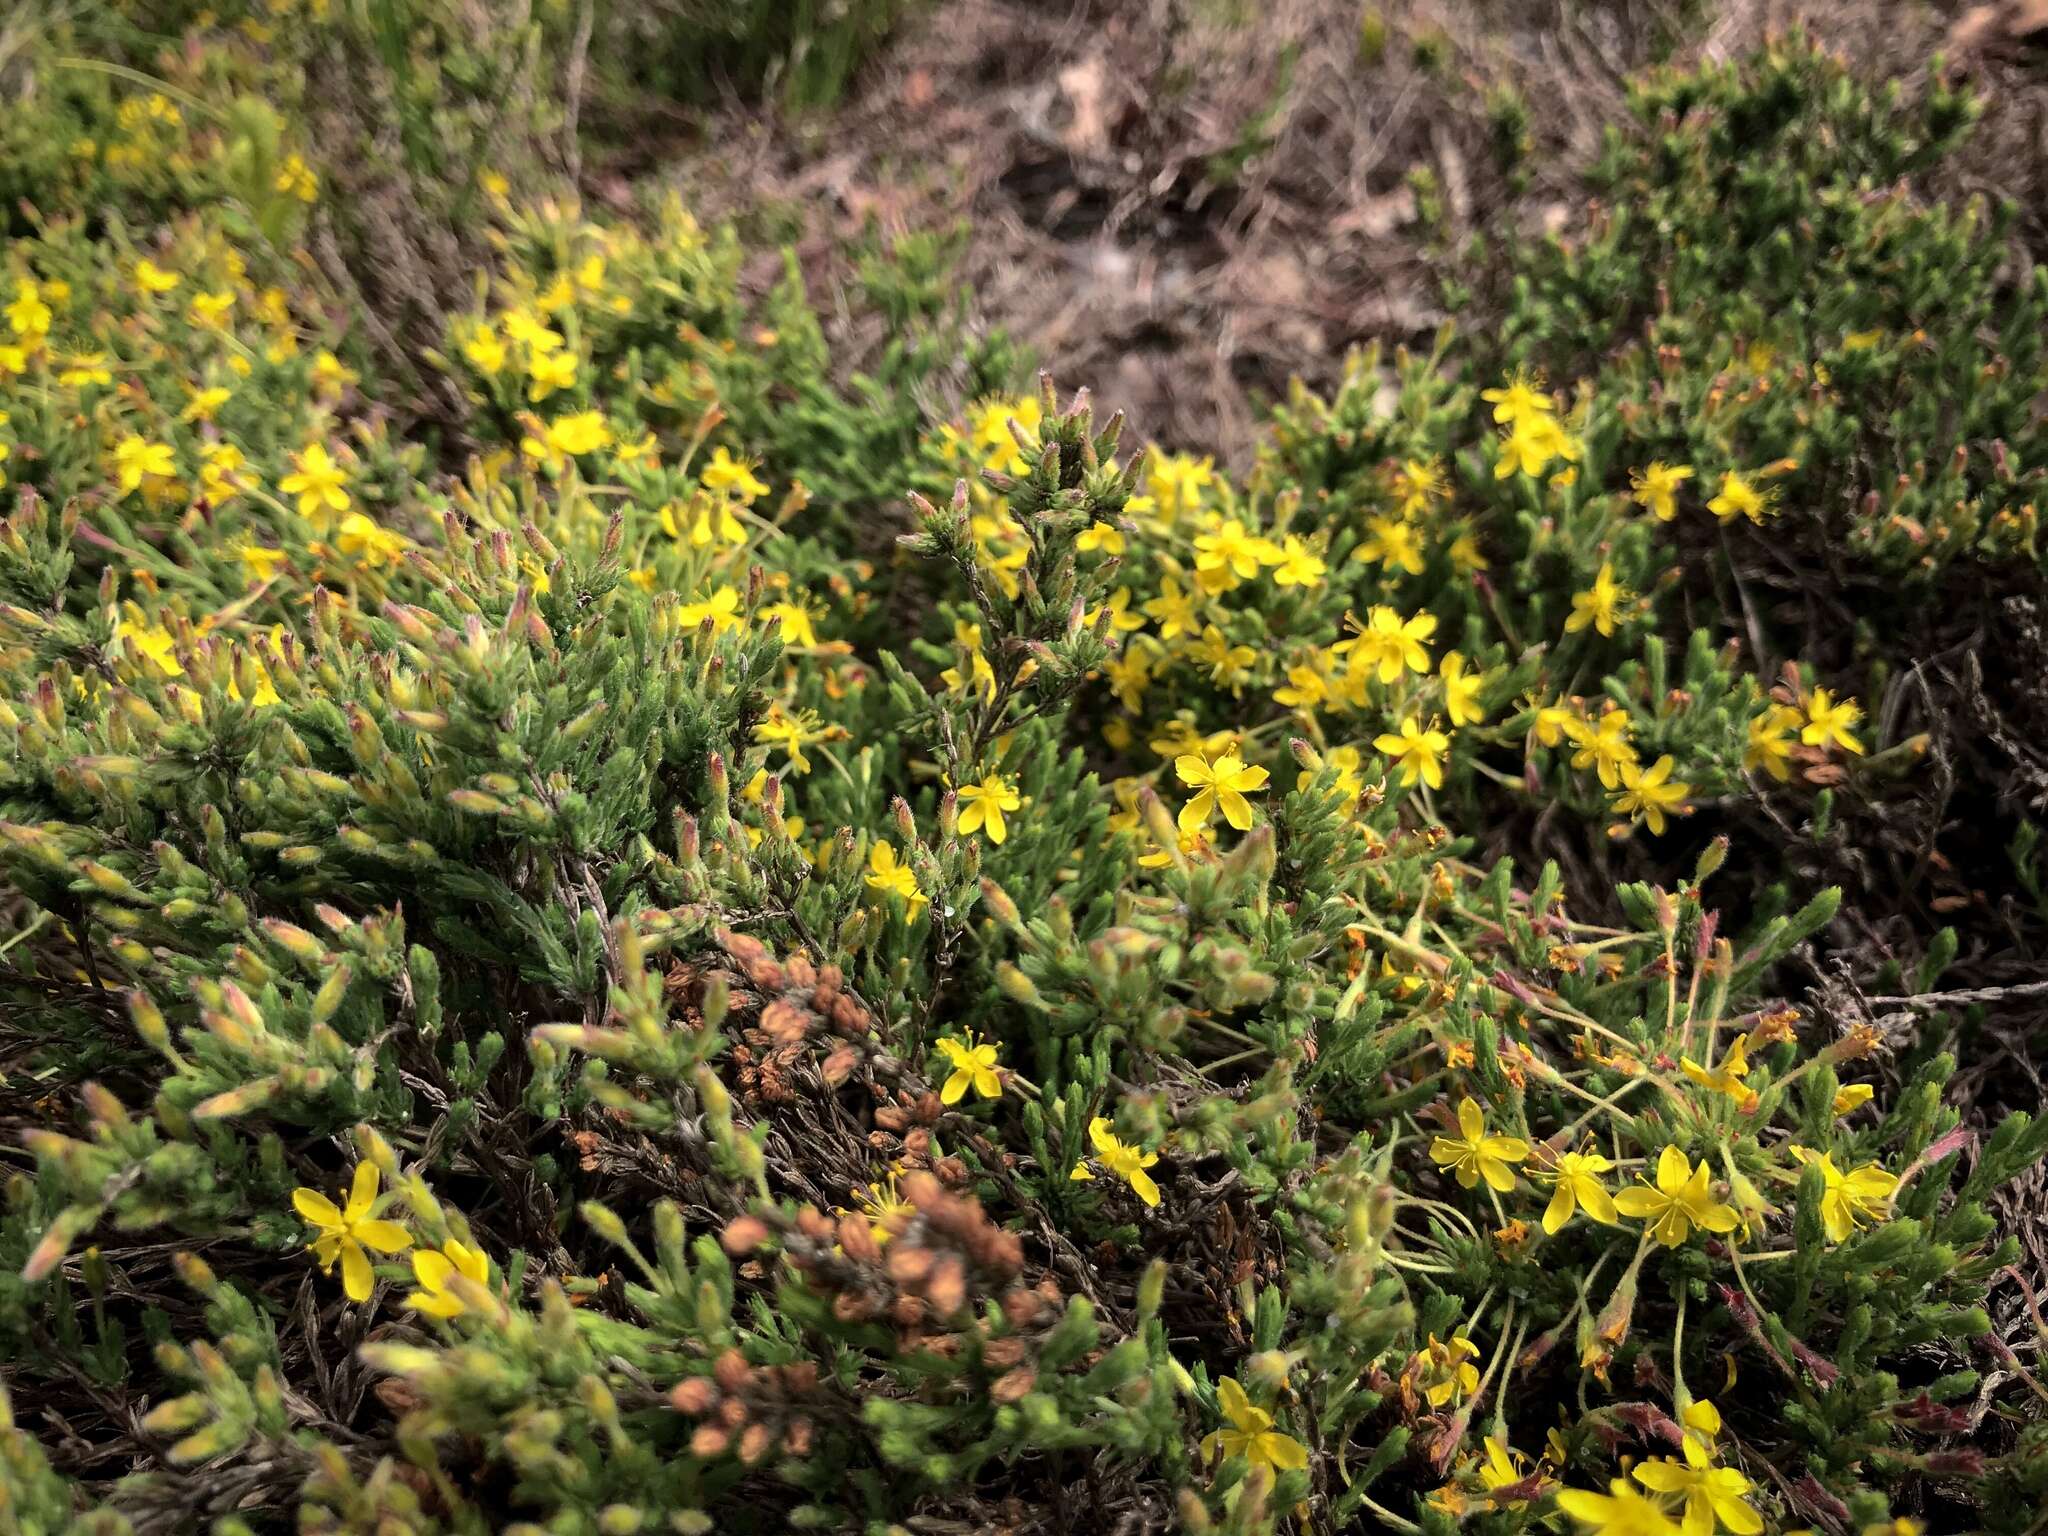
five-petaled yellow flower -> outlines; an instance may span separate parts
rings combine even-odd
[[[1685,1536],[1713,1536],[1717,1523],[1735,1536],[1759,1536],[1765,1523],[1745,1498],[1754,1485],[1737,1469],[1714,1466],[1710,1453],[1700,1439],[1689,1434],[1682,1437],[1683,1461],[1657,1457],[1637,1465],[1632,1474],[1642,1485],[1663,1497],[1681,1499],[1683,1506],[1681,1529]]]
[[[1023,803],[1017,790],[1002,774],[990,773],[978,782],[962,786],[958,792],[960,807],[957,826],[962,835],[984,830],[991,843],[1001,845],[1008,835],[1005,813],[1017,811]]]
[[[1639,1492],[1624,1479],[1613,1479],[1610,1484],[1610,1493],[1604,1495],[1587,1490],[1563,1489],[1556,1496],[1561,1511],[1600,1536],[1679,1536],[1680,1528],[1666,1513],[1662,1505]]]
[[[1667,813],[1683,813],[1684,800],[1692,787],[1688,782],[1672,780],[1673,758],[1664,753],[1646,770],[1631,761],[1619,765],[1622,787],[1615,797],[1615,810],[1645,820],[1654,836],[1665,832]]]
[[[1837,1118],[1851,1115],[1874,1097],[1875,1087],[1869,1084],[1848,1084],[1839,1088],[1832,1101],[1832,1112]]]
[[[928,899],[921,890],[909,865],[900,860],[892,844],[878,840],[870,849],[865,885],[869,888],[900,897],[907,903],[907,915],[913,922]]]
[[[313,441],[295,456],[296,472],[284,477],[279,483],[282,492],[296,497],[299,514],[309,518],[320,518],[329,513],[345,512],[352,502],[345,488],[349,477],[333,460],[324,444]]]
[[[176,465],[171,446],[161,442],[152,442],[131,433],[115,446],[114,461],[120,490],[125,494],[137,490],[146,478],[165,478],[176,474]]]
[[[1374,748],[1389,757],[1398,768],[1404,785],[1411,786],[1419,780],[1431,789],[1440,788],[1443,782],[1442,762],[1449,745],[1449,737],[1435,726],[1423,727],[1414,716],[1403,718],[1398,733],[1385,733],[1375,739]]]
[[[1504,387],[1486,389],[1481,392],[1482,400],[1494,405],[1493,420],[1512,428],[1524,420],[1549,415],[1556,407],[1551,396],[1543,391],[1540,377],[1519,369],[1506,380]]]
[[[700,475],[701,483],[708,488],[732,493],[742,500],[750,502],[768,493],[770,487],[755,475],[748,464],[734,459],[727,448],[719,447]]]
[[[1793,1147],[1793,1154],[1803,1162],[1817,1163],[1826,1182],[1821,1211],[1829,1241],[1839,1243],[1847,1240],[1864,1221],[1879,1222],[1889,1217],[1889,1203],[1902,1181],[1875,1163],[1866,1163],[1844,1173],[1834,1165],[1831,1154],[1816,1154],[1803,1147]]]
[[[1244,1456],[1253,1466],[1266,1466],[1275,1472],[1304,1469],[1308,1464],[1307,1450],[1297,1439],[1275,1429],[1272,1413],[1252,1405],[1239,1383],[1227,1376],[1218,1382],[1216,1392],[1218,1406],[1229,1427],[1212,1432],[1201,1442],[1202,1455]]]
[[[1192,753],[1176,757],[1175,769],[1183,783],[1199,791],[1181,810],[1178,820],[1184,833],[1205,825],[1219,807],[1231,827],[1243,832],[1252,826],[1252,808],[1245,795],[1262,790],[1269,780],[1266,768],[1246,764],[1233,752],[1212,758]]]
[[[1435,631],[1438,622],[1433,614],[1423,613],[1404,621],[1390,606],[1373,606],[1363,627],[1353,622],[1355,636],[1332,647],[1336,653],[1353,652],[1369,667],[1374,669],[1381,684],[1392,684],[1406,671],[1428,673],[1431,661],[1424,643]]]
[[[1453,727],[1482,722],[1485,711],[1478,698],[1486,677],[1483,672],[1466,672],[1466,659],[1456,650],[1445,654],[1440,664],[1440,674],[1444,691],[1445,708]]]
[[[1661,521],[1672,521],[1676,515],[1676,495],[1680,485],[1693,476],[1693,468],[1683,465],[1667,465],[1660,461],[1652,461],[1646,468],[1631,472],[1631,498]]]
[[[1774,510],[1773,499],[1768,491],[1757,487],[1739,473],[1729,471],[1724,473],[1719,492],[1708,504],[1708,509],[1725,523],[1738,516],[1746,516],[1751,522],[1761,525]]]
[[[1583,1209],[1588,1217],[1599,1223],[1612,1224],[1618,1219],[1614,1201],[1599,1178],[1615,1165],[1602,1154],[1573,1152],[1560,1155],[1554,1172],[1555,1188],[1541,1222],[1545,1234],[1555,1234],[1569,1221],[1575,1210]]]
[[[1763,713],[1749,719],[1747,737],[1742,763],[1745,770],[1754,772],[1760,768],[1780,783],[1789,781],[1794,741],[1792,734],[1800,728],[1802,720],[1798,710],[1779,704],[1768,704]]]
[[[1418,1361],[1422,1366],[1425,1397],[1432,1406],[1439,1407],[1471,1395],[1479,1387],[1480,1377],[1476,1362],[1480,1354],[1476,1345],[1463,1334],[1454,1334],[1448,1342],[1440,1342],[1432,1333]]]
[[[964,1041],[942,1036],[936,1042],[953,1070],[941,1088],[941,1101],[948,1105],[958,1103],[971,1087],[980,1098],[995,1099],[1002,1095],[1002,1080],[998,1070],[998,1047],[992,1043],[978,1041],[970,1030]]]
[[[1468,1097],[1461,1099],[1456,1112],[1461,1135],[1454,1137],[1439,1135],[1433,1141],[1429,1153],[1435,1164],[1453,1171],[1458,1183],[1467,1190],[1475,1187],[1482,1177],[1494,1190],[1509,1191],[1516,1184],[1513,1166],[1522,1162],[1530,1155],[1529,1143],[1521,1138],[1487,1134],[1482,1110],[1476,1101]]]
[[[1566,633],[1576,633],[1592,627],[1603,637],[1611,637],[1615,630],[1619,607],[1634,595],[1628,589],[1616,582],[1611,564],[1603,562],[1597,573],[1592,588],[1572,595],[1572,612],[1565,622]]]
[[[1115,1137],[1110,1119],[1098,1116],[1091,1120],[1089,1134],[1099,1160],[1106,1169],[1125,1180],[1148,1207],[1157,1206],[1161,1198],[1157,1184],[1145,1170],[1158,1164],[1157,1153],[1145,1153]],[[1071,1180],[1089,1180],[1094,1176],[1084,1163],[1077,1163],[1069,1176]]]
[[[420,1248],[412,1253],[411,1262],[418,1288],[405,1298],[406,1305],[417,1311],[442,1319],[449,1319],[466,1312],[468,1305],[453,1282],[456,1275],[478,1286],[488,1286],[490,1262],[482,1252],[452,1238],[438,1250]]]
[[[1694,1226],[1713,1233],[1733,1232],[1740,1220],[1732,1207],[1714,1198],[1709,1184],[1709,1170],[1704,1160],[1695,1168],[1679,1147],[1666,1145],[1657,1162],[1655,1186],[1641,1182],[1615,1196],[1615,1207],[1622,1215],[1647,1222],[1652,1236],[1668,1248],[1685,1244]]]
[[[1852,698],[1835,701],[1829,690],[1817,687],[1805,704],[1806,722],[1800,732],[1802,744],[1824,748],[1832,743],[1853,754],[1861,754],[1865,749],[1852,730],[1862,718],[1861,708]]]
[[[311,1246],[324,1271],[330,1271],[338,1257],[341,1263],[344,1291],[351,1300],[362,1303],[371,1296],[375,1278],[365,1248],[382,1253],[397,1253],[412,1245],[411,1235],[397,1222],[372,1218],[378,1197],[381,1176],[375,1164],[367,1161],[357,1163],[346,1205],[339,1207],[324,1194],[304,1186],[294,1190],[292,1199],[295,1210],[318,1233]]]
[[[1742,1081],[1750,1071],[1746,1058],[1747,1036],[1738,1035],[1726,1049],[1719,1064],[1711,1070],[1694,1061],[1690,1056],[1681,1056],[1681,1067],[1686,1076],[1702,1086],[1731,1098],[1745,1108],[1753,1104],[1759,1096]]]

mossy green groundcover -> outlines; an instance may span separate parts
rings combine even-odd
[[[1883,896],[1809,871],[1923,785],[1935,748],[1878,706],[1954,593],[2040,592],[2045,292],[1988,206],[1946,206],[1915,191],[1973,119],[1966,95],[1877,91],[1801,40],[1725,68],[1640,82],[1574,229],[1471,255],[1468,327],[1278,402],[1258,461],[1231,477],[1191,445],[1153,446],[965,323],[931,239],[869,251],[846,301],[889,317],[892,341],[850,366],[795,278],[743,299],[741,242],[661,192],[599,218],[558,177],[577,108],[542,64],[591,30],[546,5],[525,21],[342,0],[10,33],[12,226],[0,287],[0,1117],[9,1133],[0,1240],[0,1529],[8,1532],[1587,1531],[1625,1536],[2036,1528],[2048,1483],[2040,1323],[1994,1324],[1993,1297],[2030,1284],[1996,1199],[2048,1151],[2041,1122],[1954,1104],[1962,1012],[1937,996],[1960,941],[1934,923],[1855,980],[1912,1005],[1848,1018],[1808,1005],[1795,959]],[[2017,911],[2041,895],[2030,830],[1986,787]],[[331,60],[358,60],[371,115],[343,133],[312,81]],[[392,190],[445,213],[446,244],[408,228]]]

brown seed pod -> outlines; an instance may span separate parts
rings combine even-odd
[[[670,1401],[677,1411],[694,1417],[703,1415],[717,1403],[719,1395],[717,1387],[707,1377],[691,1377],[678,1382],[670,1392]]]

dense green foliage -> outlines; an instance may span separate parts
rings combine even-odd
[[[937,238],[866,251],[851,299],[889,319],[875,356],[839,357],[795,274],[750,303],[739,241],[663,197],[622,218],[577,208],[541,150],[575,114],[544,68],[558,14],[473,61],[464,7],[336,4],[264,20],[180,18],[179,84],[151,84],[137,37],[51,32],[8,66],[67,83],[34,143],[94,141],[40,184],[0,270],[0,1117],[18,1140],[0,1210],[0,1531],[749,1532],[1001,1520],[1026,1529],[1855,1531],[1912,1516],[2020,1533],[2048,1493],[2037,1340],[2015,1349],[1985,1311],[2017,1248],[1991,1201],[2048,1151],[2048,1121],[1964,1122],[1943,1014],[1824,1019],[1789,996],[1784,962],[1839,921],[1842,895],[1759,859],[1758,822],[1825,840],[1838,798],[1881,809],[1930,749],[1847,697],[1883,685],[1900,586],[2037,569],[2041,286],[2011,288],[1994,221],[1886,191],[1962,131],[1968,104],[1936,92],[1902,115],[1804,45],[1640,91],[1644,127],[1607,156],[1613,208],[1573,242],[1513,251],[1497,344],[1461,337],[1283,401],[1242,485],[1045,382],[1020,392],[1006,342],[971,338]],[[402,128],[386,172],[468,209],[459,250],[414,246],[377,211],[354,138],[321,133],[306,61],[347,54]],[[1776,538],[1869,573],[1835,589],[1868,632],[1827,652],[1744,589]],[[1502,854],[1517,818],[1563,825],[1611,877]],[[392,307],[400,250],[481,265]],[[1879,985],[1929,992],[1957,945],[1933,933]],[[1712,190],[1747,180],[1741,241]]]

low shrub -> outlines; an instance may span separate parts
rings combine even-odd
[[[1939,1020],[1827,1018],[1788,995],[1784,966],[1842,907],[1718,830],[1788,796],[1818,830],[1844,785],[1878,797],[1922,748],[1859,719],[1832,659],[1761,676],[1677,554],[1734,487],[1797,484],[1787,420],[1683,460],[1623,366],[1558,393],[1444,348],[1287,401],[1243,485],[1052,389],[1016,393],[1004,343],[966,344],[935,240],[874,254],[855,296],[897,334],[852,364],[791,277],[762,302],[740,297],[740,246],[664,201],[629,221],[521,190],[479,181],[479,273],[404,374],[372,338],[379,312],[243,201],[36,219],[6,255],[0,398],[10,512],[0,527],[0,1116],[22,1145],[0,1211],[0,1505],[22,1529],[590,1532],[914,1528],[933,1520],[1039,1528],[1861,1530],[1915,1517],[2021,1532],[2043,1496],[2037,1345],[1994,1327],[1986,1303],[2021,1251],[1990,1203],[2048,1151],[2040,1120],[1965,1121]],[[1496,844],[1503,803],[1590,829],[1628,868],[1517,864]],[[422,441],[414,377],[446,397],[460,433]],[[1901,980],[1929,994],[1955,948],[1938,940]],[[2019,555],[1965,540],[1951,563]]]

